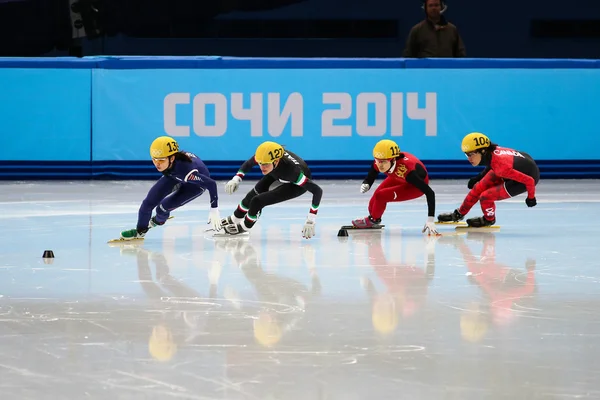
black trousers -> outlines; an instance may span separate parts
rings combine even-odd
[[[270,190],[270,188],[276,180],[272,177],[267,175],[257,182],[254,188],[250,190],[238,206],[234,213],[237,218],[243,218],[246,216],[245,224],[248,228],[252,227],[258,218],[262,209],[270,205],[280,203],[300,196],[308,191],[304,188],[290,183],[284,183]]]

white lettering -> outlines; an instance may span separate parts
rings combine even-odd
[[[284,154],[286,158],[292,162],[297,165],[299,165],[299,162],[293,157],[288,153],[286,151]]]
[[[403,93],[391,93],[391,104],[390,108],[391,118],[391,136],[403,136],[403,106],[404,102],[403,97]]]
[[[387,97],[382,93],[360,93],[356,99],[356,131],[359,136],[384,136],[387,130],[387,123],[386,119],[387,115]],[[374,125],[369,125],[369,105],[371,104],[375,105],[375,121]]]
[[[243,93],[231,93],[231,115],[236,119],[250,121],[250,136],[255,137],[261,137],[263,134],[263,97],[262,93],[250,93],[250,108],[244,108],[243,103]]]
[[[163,112],[164,130],[167,135],[174,137],[186,137],[190,136],[190,126],[178,126],[176,121],[177,105],[180,104],[190,104],[190,93],[171,93],[164,97],[163,106]]]
[[[323,111],[321,118],[321,128],[322,136],[329,137],[348,137],[352,136],[352,125],[334,125],[333,121],[337,119],[347,119],[351,117],[352,111],[352,97],[347,93],[323,93],[322,98],[323,104],[338,104],[340,109],[330,109]]]
[[[278,93],[268,93],[268,131],[271,136],[278,137],[282,134],[289,120],[292,120],[291,133],[291,137],[299,137],[303,136],[303,98],[300,93],[294,92],[289,95],[283,108],[281,111],[280,94]]]
[[[404,100],[404,93],[390,93],[390,109],[388,110],[388,97],[385,93],[373,92],[367,92],[356,95],[355,118],[355,125],[350,124],[344,125],[338,124],[334,126],[334,120],[345,120],[352,117],[353,99],[349,93],[323,93],[323,104],[337,104],[340,108],[324,110],[321,117],[322,125],[322,137],[351,137],[354,127],[358,136],[384,136],[388,131],[388,113],[389,111],[390,131],[391,136],[403,136],[404,120],[404,111],[408,118],[415,120],[425,120],[425,136],[437,136],[437,93],[425,93],[425,108],[418,108],[419,93],[406,93],[406,102]],[[374,110],[374,116],[371,120],[373,124],[369,124],[369,115]],[[406,110],[403,109],[406,103]]]
[[[288,127],[291,137],[303,137],[303,97],[299,92],[290,93],[284,101],[279,93],[266,93],[267,104],[263,103],[265,93],[231,93],[230,98],[220,93],[198,93],[193,99],[193,120],[187,124],[177,125],[178,105],[190,105],[190,93],[171,93],[165,96],[163,109],[164,129],[167,134],[174,137],[190,137],[191,124],[196,135],[203,137],[219,137],[225,135],[228,129],[230,114],[233,121],[249,121],[249,133],[251,137],[264,137],[265,119],[268,135],[279,138]],[[437,93],[396,92],[390,93],[371,92],[357,93],[355,100],[351,94],[343,92],[322,93],[322,104],[334,106],[321,112],[321,136],[326,137],[350,137],[354,134],[365,137],[379,137],[389,134],[393,136],[404,136],[404,118],[424,121],[425,136],[437,136]],[[425,107],[419,107],[419,96],[425,96]],[[515,156],[523,157],[520,153]]]
[[[426,136],[437,136],[437,93],[426,93],[425,98],[425,108],[419,108],[418,103],[418,93],[407,93],[406,97],[407,97],[406,113],[409,118],[415,120],[425,120],[425,130]]]
[[[500,150],[496,149],[498,150],[494,150],[494,154],[497,155],[509,155],[518,157],[525,158],[520,152],[511,150]]]
[[[193,125],[194,131],[198,136],[205,137],[214,137],[223,136],[227,129],[227,99],[222,93],[200,93],[194,97],[193,104],[194,114]],[[206,111],[207,105],[213,105],[215,114],[214,125],[208,125],[206,121]]]

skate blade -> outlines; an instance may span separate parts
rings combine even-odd
[[[489,230],[490,231],[497,231],[501,227],[500,225],[496,225],[481,227],[472,227],[467,225],[465,226],[457,226],[456,225],[455,230],[463,231],[467,230],[476,231],[485,231]]]
[[[107,243],[110,244],[118,244],[116,245],[125,244],[131,244],[142,243],[144,242],[144,238],[129,239],[124,239],[121,238],[117,239],[113,239],[108,241]]]
[[[245,232],[237,234],[219,233],[214,233],[212,236],[212,237],[217,238],[242,238],[249,237],[249,232]]]
[[[117,239],[112,239],[107,242],[109,244],[114,244],[133,243],[142,243],[144,240],[144,238],[128,239],[119,238]],[[170,220],[174,218],[174,216],[169,216],[167,220]]]
[[[353,225],[347,225],[341,226],[341,228],[339,229],[346,230],[379,230],[385,227],[385,225],[381,225],[377,224],[370,227],[364,228],[360,228],[356,227]]]
[[[467,223],[462,221],[455,221],[457,222],[452,221],[446,222],[440,221],[436,221],[435,224],[438,225],[444,225],[463,226],[467,226]]]

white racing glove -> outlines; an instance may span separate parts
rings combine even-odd
[[[363,183],[362,185],[361,183],[360,191],[361,193],[365,193],[370,190],[370,185],[368,184]]]
[[[315,236],[315,226],[316,214],[309,213],[306,220],[302,233],[304,238],[309,239],[314,236]]]
[[[242,180],[238,175],[236,175],[229,181],[225,184],[225,192],[228,194],[232,194],[237,190],[239,185]]]
[[[222,226],[220,215],[218,208],[211,208],[209,215],[208,223],[215,232],[221,230]]]
[[[429,235],[433,235],[437,236],[440,235],[437,230],[435,226],[434,219],[434,217],[428,217],[428,218],[422,231],[422,233],[426,233]]]

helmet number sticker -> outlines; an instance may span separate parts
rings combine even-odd
[[[485,137],[481,136],[479,137],[474,137],[473,140],[475,141],[475,145],[478,146],[486,146],[486,147],[490,145],[489,139]]]
[[[399,156],[399,148],[396,146],[391,146],[390,148],[392,157],[396,157]]]
[[[268,152],[269,156],[271,157],[271,161],[273,161],[282,157],[283,156],[282,151],[282,149],[278,148],[276,149]]]
[[[167,148],[168,146],[169,152],[178,152],[179,150],[179,148],[177,142],[173,141],[174,142],[167,142],[166,144]]]

